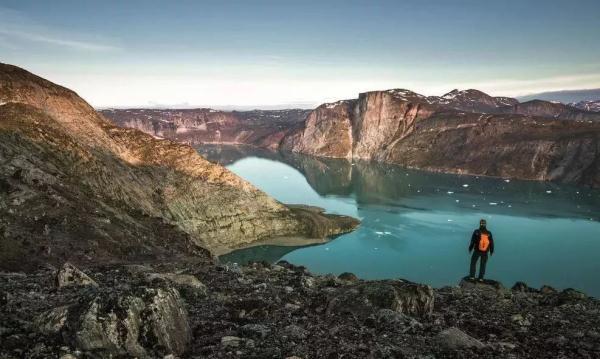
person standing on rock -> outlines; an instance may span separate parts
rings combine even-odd
[[[482,282],[484,277],[488,258],[488,253],[493,256],[494,250],[494,245],[492,233],[486,228],[486,219],[480,219],[480,227],[473,232],[469,248],[469,252],[474,251],[471,258],[469,279],[474,280],[475,276],[477,262],[480,258],[480,266],[478,279]]]

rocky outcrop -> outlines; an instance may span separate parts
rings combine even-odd
[[[595,358],[600,352],[600,302],[572,289],[549,291],[530,288],[525,291],[507,289],[498,282],[475,282],[435,289],[401,280],[371,281],[356,278],[351,281],[341,280],[332,275],[314,276],[305,268],[285,262],[276,264],[258,263],[240,267],[199,263],[194,261],[178,261],[174,263],[148,263],[135,267],[114,265],[88,268],[84,270],[100,287],[78,286],[57,290],[52,283],[53,270],[41,270],[28,274],[0,273],[0,292],[10,293],[8,301],[0,306],[0,357],[53,358],[70,355],[74,357],[190,357],[309,358],[332,357],[362,358],[431,357],[441,358],[500,357],[524,358],[572,357]],[[169,273],[186,274],[197,278],[207,285],[207,295],[201,297],[174,289],[165,281],[148,282],[139,274],[148,272],[161,276]]]
[[[318,233],[336,234],[344,231],[336,223],[344,218],[290,208],[276,201],[224,168],[205,160],[191,147],[164,140],[159,140],[136,130],[116,127],[100,115],[73,92],[11,65],[1,64],[0,70],[0,201],[0,268],[33,268],[39,263],[56,263],[68,258],[75,262],[95,262],[199,255],[209,259],[203,248],[221,251],[275,236],[308,236]],[[313,226],[317,217],[324,217],[319,223],[325,226],[316,231]]]
[[[36,317],[33,326],[40,334],[50,337],[59,337],[66,344],[74,347],[81,351],[91,352],[101,356],[119,356],[126,355],[140,357],[153,357],[159,353],[163,355],[174,354],[182,354],[186,349],[191,339],[187,313],[178,291],[172,288],[155,288],[137,287],[131,290],[127,287],[107,288],[102,287],[96,290],[79,292],[80,297],[77,301],[45,311]]]

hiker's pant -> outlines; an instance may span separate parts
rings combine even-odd
[[[479,275],[479,279],[483,279],[484,278],[488,256],[487,252],[481,252],[476,249],[473,252],[471,259],[470,268],[470,277],[475,277],[476,267],[477,262],[480,257],[481,259],[480,264]]]

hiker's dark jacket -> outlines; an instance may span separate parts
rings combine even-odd
[[[479,251],[479,242],[481,237],[481,233],[487,233],[488,235],[489,241],[490,243],[488,247],[488,251],[484,252],[485,253],[489,252],[493,254],[494,252],[494,243],[492,233],[486,229],[484,230],[476,229],[473,233],[470,244],[469,248],[469,252],[473,250],[474,249],[478,251]]]

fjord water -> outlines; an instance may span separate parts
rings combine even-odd
[[[559,184],[430,173],[405,169],[392,165],[317,158],[293,154],[237,147],[204,147],[199,150],[211,160],[225,164],[231,170],[282,202],[308,204],[321,207],[332,213],[350,215],[362,220],[361,226],[354,232],[340,236],[325,244],[302,247],[261,246],[238,250],[222,257],[222,261],[241,262],[264,260],[274,262],[280,259],[308,267],[314,274],[339,273],[347,271],[366,279],[401,278],[429,284],[435,287],[455,284],[467,274],[470,257],[467,249],[471,235],[480,218],[485,218],[495,238],[496,250],[488,263],[487,278],[495,279],[509,285],[521,280],[534,287],[546,284],[559,288],[573,287],[594,296],[600,296],[600,191]]]

